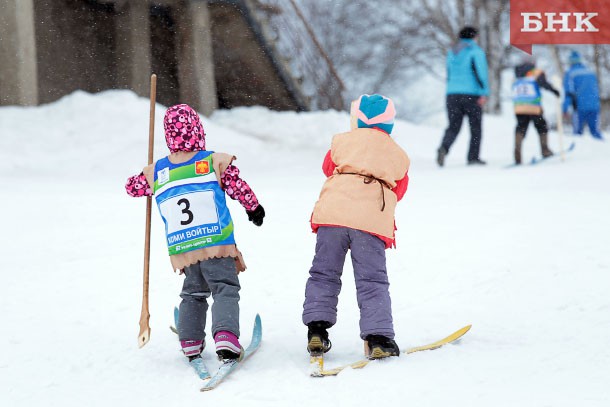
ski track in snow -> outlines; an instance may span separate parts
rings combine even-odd
[[[153,208],[150,281],[151,342],[141,349],[136,346],[141,302],[145,201],[126,196],[123,182],[145,165],[148,137],[148,101],[127,91],[109,91],[94,95],[78,91],[48,106],[0,108],[0,182],[3,219],[0,264],[0,384],[1,406],[132,406],[213,405],[219,403],[244,406],[329,404],[339,406],[401,405],[420,406],[609,406],[610,365],[610,181],[610,144],[566,135],[564,145],[573,140],[578,144],[563,163],[557,158],[537,166],[503,169],[512,157],[514,116],[485,116],[482,155],[490,164],[483,168],[466,167],[465,158],[469,134],[465,125],[442,170],[437,168],[433,158],[445,126],[417,126],[399,119],[393,135],[412,157],[409,191],[397,209],[397,250],[387,251],[397,341],[402,349],[435,341],[470,323],[474,327],[458,344],[381,363],[373,363],[361,371],[348,369],[335,378],[309,378],[305,329],[300,320],[305,282],[316,242],[307,222],[324,180],[320,167],[333,134],[347,130],[349,117],[343,112],[279,113],[256,107],[221,111],[203,121],[208,149],[236,154],[242,177],[250,183],[268,214],[261,229],[253,226],[238,203],[230,201],[238,242],[249,268],[241,277],[241,341],[247,346],[255,313],[261,314],[264,334],[261,349],[215,391],[200,394],[201,384],[180,352],[177,338],[169,329],[183,278],[170,270],[157,208]],[[329,331],[334,345],[325,362],[330,368],[362,357],[352,267],[347,257],[337,325]],[[161,121],[165,108],[157,105],[155,157],[166,155]],[[524,159],[539,153],[538,137],[531,127],[524,145]],[[204,357],[211,367],[217,366],[210,341]],[[558,136],[551,133],[551,148],[558,151]]]

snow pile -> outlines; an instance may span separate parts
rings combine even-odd
[[[182,357],[176,337],[169,329],[183,278],[170,272],[159,216],[153,208],[150,302],[152,341],[139,351],[137,341],[141,299],[145,201],[129,198],[123,191],[124,180],[145,165],[148,137],[148,101],[123,90],[91,95],[79,91],[50,105],[28,108],[0,107],[0,161],[3,223],[0,286],[0,350],[1,406],[122,406],[145,402],[149,406],[232,404],[241,406],[322,405],[369,406],[378,404],[424,406],[607,406],[610,402],[607,380],[610,375],[610,258],[608,232],[610,228],[610,144],[566,135],[562,144],[577,143],[563,163],[558,157],[537,166],[505,169],[512,156],[514,117],[485,117],[482,158],[489,161],[488,167],[465,167],[468,134],[461,134],[443,169],[437,168],[433,158],[446,122],[420,127],[399,119],[394,136],[412,158],[410,189],[397,211],[398,249],[387,252],[397,341],[404,348],[432,342],[471,322],[474,328],[457,345],[372,365],[361,371],[347,370],[336,378],[314,379],[307,376],[306,329],[300,322],[304,288],[316,241],[307,223],[324,178],[319,168],[333,133],[347,130],[350,121],[344,112],[279,113],[260,108],[233,109],[203,119],[209,149],[236,154],[243,177],[252,185],[268,215],[261,229],[251,224],[240,206],[230,201],[239,245],[250,268],[241,277],[242,341],[247,344],[255,313],[262,315],[264,333],[262,347],[253,358],[212,393],[199,393],[200,383]],[[361,358],[362,349],[350,261],[346,262],[337,325],[330,330],[333,348],[326,361],[329,368]],[[155,158],[166,154],[161,123],[164,107],[157,106]],[[526,158],[540,153],[537,138],[531,128],[524,145]],[[208,344],[205,360],[214,367],[213,347]],[[559,150],[559,136],[551,133],[551,148]]]

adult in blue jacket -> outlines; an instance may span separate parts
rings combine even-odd
[[[489,92],[487,63],[485,53],[475,42],[478,35],[477,29],[466,26],[460,32],[458,41],[447,54],[447,92],[446,102],[449,124],[445,132],[441,145],[437,151],[437,164],[443,167],[445,158],[460,131],[464,116],[468,117],[471,135],[470,144],[467,160],[469,165],[482,165],[486,163],[479,157],[482,132],[482,106],[486,103]]]
[[[565,73],[564,80],[564,91],[565,97],[562,108],[565,116],[571,106],[573,109],[573,126],[575,134],[582,135],[586,124],[588,126],[593,137],[597,139],[603,139],[599,127],[600,101],[598,83],[595,73],[583,64],[580,54],[576,51],[572,51],[569,57],[570,69]]]

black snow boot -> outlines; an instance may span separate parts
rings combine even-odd
[[[540,137],[541,151],[543,158],[547,158],[553,156],[553,152],[549,149],[548,144],[548,133],[544,133],[539,136]]]
[[[519,165],[522,161],[522,144],[524,140],[525,136],[525,133],[517,131],[515,134],[515,147],[514,154],[515,164]]]
[[[444,165],[445,158],[447,154],[447,150],[442,146],[438,148],[437,153],[437,164],[441,167],[445,166]]]
[[[400,356],[400,351],[398,346],[394,340],[381,335],[373,335],[368,335],[365,339],[366,343],[365,344],[366,353],[367,358],[372,359],[376,359],[385,358],[391,356]]]
[[[487,163],[479,158],[475,158],[477,159],[468,160],[468,165],[486,165]]]
[[[230,350],[226,349],[217,350],[216,352],[219,360],[232,360],[241,361],[245,352],[242,347],[240,354],[238,354]]]
[[[313,321],[307,325],[308,327],[308,342],[307,349],[310,354],[321,353],[326,353],[331,349],[332,345],[329,339],[327,330],[332,325],[326,321]]]

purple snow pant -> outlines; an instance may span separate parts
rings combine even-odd
[[[385,245],[382,240],[368,233],[345,227],[319,227],[317,234],[316,250],[306,287],[304,309],[302,318],[304,325],[314,321],[327,321],[332,325],[336,324],[338,298],[341,288],[341,277],[347,252],[350,248],[357,292],[357,299],[360,312],[360,336],[363,340],[369,334],[381,335],[394,339],[394,333],[385,256]]]

